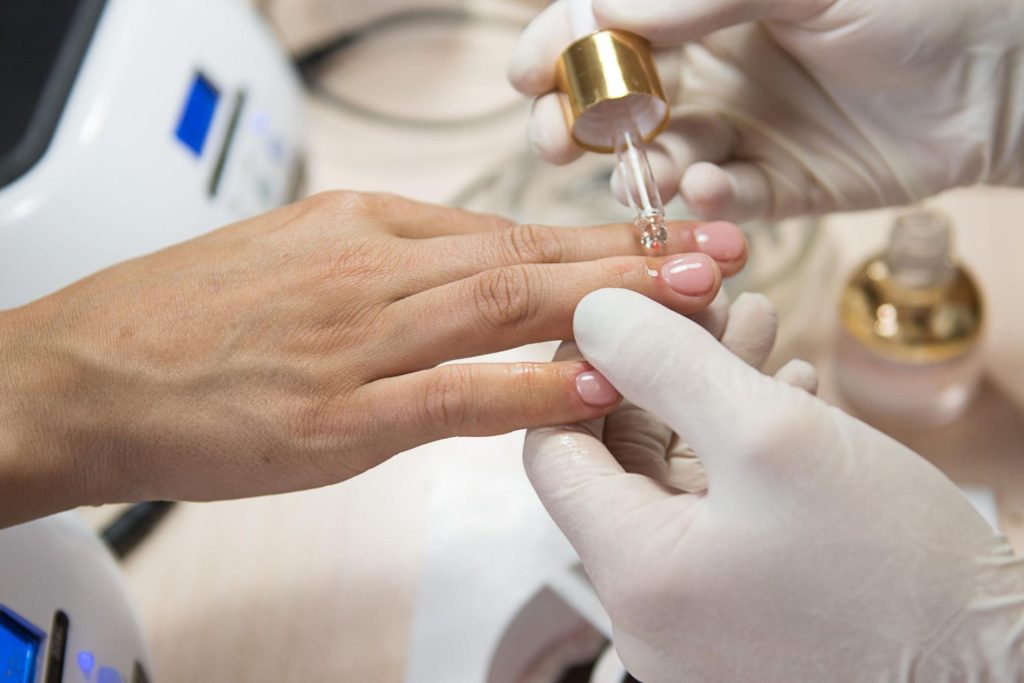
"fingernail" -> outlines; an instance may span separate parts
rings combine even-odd
[[[618,391],[599,373],[595,371],[586,371],[576,377],[576,388],[583,402],[590,406],[605,407],[615,404],[620,398]]]
[[[701,296],[707,294],[715,284],[715,276],[713,263],[707,254],[687,254],[675,258],[667,262],[662,266],[661,273],[669,287],[678,293],[687,296]]]
[[[731,223],[719,221],[706,224],[694,229],[694,235],[700,251],[720,262],[729,262],[737,260],[743,255],[746,243],[742,229]]]

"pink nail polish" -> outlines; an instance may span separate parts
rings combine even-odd
[[[685,296],[701,296],[709,293],[715,283],[715,275],[713,262],[709,256],[702,254],[687,254],[675,258],[665,263],[661,269],[662,276],[671,289]]]
[[[599,373],[595,371],[586,371],[577,376],[576,381],[577,391],[584,403],[591,406],[600,407],[606,407],[615,404],[620,398],[618,391]]]
[[[746,243],[744,235],[741,229],[731,223],[718,221],[706,224],[695,229],[693,233],[700,251],[720,262],[729,262],[737,260],[743,255]]]

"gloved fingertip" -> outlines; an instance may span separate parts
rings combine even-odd
[[[736,189],[729,174],[717,165],[706,162],[698,162],[687,169],[681,179],[680,188],[684,201],[700,217],[708,220],[726,217],[736,196]]]
[[[549,163],[556,165],[564,165],[576,160],[583,154],[583,150],[573,140],[570,133],[556,93],[550,93],[537,99],[534,105],[529,124],[529,139],[531,147],[540,158]]]
[[[524,30],[512,52],[507,70],[508,79],[515,88],[524,94],[535,97],[551,91],[555,88],[555,65],[561,52],[572,40],[568,16],[563,2],[555,2],[550,5],[535,18]]]
[[[777,312],[775,306],[768,297],[761,293],[757,292],[743,292],[736,299],[734,305],[734,311],[755,314],[766,319],[777,321]]]
[[[774,345],[778,327],[778,320],[775,308],[767,297],[754,293],[745,293],[740,295],[730,309],[729,324],[722,338],[722,344],[750,366],[759,369],[764,365]]]
[[[721,339],[727,327],[730,313],[730,297],[724,288],[719,290],[716,297],[707,308],[691,316],[692,320],[703,327],[717,339]]]
[[[819,387],[819,377],[816,368],[806,361],[799,359],[792,359],[775,373],[775,379],[805,391],[812,395],[816,395]]]
[[[519,92],[527,96],[536,97],[551,91],[554,87],[553,74],[552,70],[536,63],[531,57],[518,57],[513,53],[513,58],[509,63],[506,73],[509,83]]]

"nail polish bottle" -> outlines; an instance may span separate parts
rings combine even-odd
[[[921,209],[904,214],[894,222],[887,250],[873,257],[856,270],[843,290],[840,305],[841,330],[839,335],[836,370],[837,385],[857,415],[883,429],[924,429],[952,422],[966,410],[975,394],[983,372],[980,351],[985,315],[982,295],[973,277],[954,259],[952,248],[952,224],[942,212]]]

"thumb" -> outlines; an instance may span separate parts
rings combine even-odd
[[[807,403],[817,401],[804,392],[769,378],[739,358],[698,325],[643,296],[623,290],[607,289],[588,294],[577,307],[574,322],[575,338],[581,352],[627,399],[657,416],[685,438],[700,455],[712,480],[736,463],[772,445],[780,428],[791,434],[796,424],[815,409]]]
[[[720,29],[745,23],[766,20],[798,22],[810,19],[827,10],[837,0],[687,0],[677,1],[655,0],[594,0],[593,7],[600,26],[628,30],[648,38],[655,44],[677,44],[701,38]]]
[[[528,430],[524,444],[524,465],[530,481],[552,518],[584,559],[591,561],[602,548],[617,547],[617,543],[608,541],[608,530],[615,520],[638,508],[672,497],[673,493],[653,479],[628,474],[621,463],[615,458],[603,442],[606,418],[599,418],[588,422]],[[575,343],[562,343],[555,355],[554,361],[569,361],[581,358]]]

